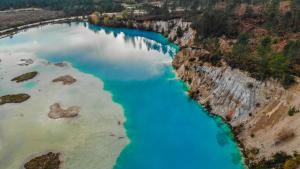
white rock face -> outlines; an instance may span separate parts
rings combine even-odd
[[[206,54],[205,51],[196,49],[186,48],[181,51],[174,59],[173,64],[177,69],[178,77],[188,82],[192,93],[196,93],[192,96],[202,104],[209,103],[212,109],[211,113],[219,115],[229,120],[233,126],[250,119],[248,118],[253,115],[262,107],[266,104],[270,98],[283,90],[276,82],[271,83],[269,82],[263,83],[251,77],[246,73],[229,67],[224,64],[220,67],[214,66],[201,60],[201,56]]]
[[[172,19],[174,20],[164,21],[147,21],[140,23],[134,23],[133,26],[135,28],[146,28],[146,29],[155,31],[161,33],[169,39],[173,41],[180,46],[187,46],[192,44],[196,33],[191,27],[191,23],[182,21],[182,19]],[[183,34],[182,37],[177,37],[177,29],[181,28]]]
[[[190,62],[189,58],[196,58],[200,55],[207,54],[207,50],[187,48],[181,50],[179,54],[175,58],[173,62],[177,69],[178,77],[188,82],[192,91],[197,92],[196,99],[203,104],[209,102],[212,109],[211,113],[220,115],[225,118],[230,118],[231,124],[236,125],[247,120],[251,116],[263,105],[268,101],[268,93],[273,89],[277,87],[276,84],[267,83],[263,83],[252,78],[246,73],[235,69],[231,69],[229,66],[215,67],[208,64],[203,64],[200,58]],[[147,21],[140,23],[133,23],[134,27],[139,28],[143,27],[158,32],[163,33],[168,39],[172,40],[181,47],[192,46],[195,38],[195,32],[191,27],[191,23],[182,21],[180,18],[168,21]],[[177,39],[177,29],[180,27],[183,32],[183,36]]]
[[[233,70],[229,67],[223,67],[199,66],[196,71],[200,77],[198,81],[198,85],[201,86],[201,84],[208,82],[213,83],[210,87],[211,94],[205,99],[210,101],[210,103],[213,108],[213,113],[218,114],[224,117],[227,115],[232,114],[232,120],[242,120],[242,121],[246,120],[250,113],[253,113],[256,108],[259,104],[265,100],[264,98],[260,96],[260,91],[264,88],[261,83],[252,78],[248,77],[243,73],[237,70]]]

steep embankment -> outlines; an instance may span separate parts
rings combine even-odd
[[[177,71],[179,77],[188,83],[190,87],[190,95],[200,103],[206,105],[210,108],[211,113],[216,114],[221,116],[234,127],[239,141],[244,144],[244,149],[246,157],[250,160],[261,159],[264,157],[269,158],[275,154],[282,151],[292,155],[295,151],[299,152],[299,133],[300,135],[299,114],[290,117],[288,114],[290,107],[299,105],[300,101],[299,97],[300,91],[300,86],[298,82],[286,90],[281,85],[275,81],[271,80],[263,82],[253,79],[245,72],[231,68],[224,63],[218,67],[212,65],[202,60],[206,53],[200,49],[195,49],[187,48],[180,51],[173,61],[173,64]]]
[[[173,65],[177,72],[179,78],[187,82],[190,87],[189,94],[196,100],[207,107],[211,113],[218,115],[224,118],[227,122],[233,126],[236,136],[243,148],[246,159],[250,166],[255,163],[265,158],[270,160],[276,153],[283,152],[292,155],[295,151],[300,152],[300,113],[296,113],[290,117],[288,112],[294,107],[299,110],[300,100],[300,85],[297,79],[295,84],[286,90],[276,80],[259,81],[253,78],[246,72],[237,69],[233,69],[223,61],[218,65],[212,65],[208,60],[209,52],[193,43],[196,33],[191,27],[190,23],[184,22],[180,19],[166,21],[145,21],[141,22],[131,21],[120,21],[115,25],[110,22],[102,23],[107,26],[123,26],[131,28],[155,31],[161,33],[180,46],[181,50],[176,56],[173,61]],[[221,47],[226,47],[226,40]]]

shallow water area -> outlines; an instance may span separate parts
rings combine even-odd
[[[23,92],[29,93],[33,97],[26,103],[0,105],[0,168],[6,169],[17,168],[33,154],[48,151],[62,152],[64,156],[63,168],[70,169],[102,169],[106,168],[127,169],[242,169],[243,165],[240,152],[233,138],[229,127],[219,119],[208,116],[204,109],[187,96],[185,84],[176,78],[174,71],[171,65],[172,59],[178,50],[177,46],[171,43],[161,35],[156,33],[126,29],[117,29],[94,26],[86,23],[73,23],[71,24],[59,24],[30,29],[11,38],[0,39],[0,71],[3,78],[1,86],[0,94]],[[53,120],[48,117],[49,106],[55,102],[60,102],[67,106],[77,105],[81,107],[80,115],[72,119],[63,119]],[[22,84],[12,84],[9,79],[23,72],[34,70],[41,72],[36,78]],[[63,85],[50,82],[55,78],[66,74],[74,76],[78,81],[72,85]],[[34,64],[23,67],[16,64],[21,58],[34,59]],[[59,62],[70,63],[65,66],[61,67],[54,64]]]

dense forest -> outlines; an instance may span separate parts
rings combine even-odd
[[[45,8],[53,10],[62,10],[69,14],[84,14],[89,13],[93,11],[103,11],[107,12],[114,11],[120,11],[123,9],[120,3],[110,0],[97,0],[99,1],[91,0],[1,0],[0,3],[0,10],[15,9],[19,8],[34,7]]]

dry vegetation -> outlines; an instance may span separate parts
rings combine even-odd
[[[295,134],[293,130],[289,129],[284,129],[280,131],[277,135],[277,137],[275,141],[275,145],[279,145],[280,144],[288,141],[294,138],[295,136]]]
[[[4,11],[0,11],[0,30],[3,30],[16,27],[27,24],[43,21],[48,20],[65,17],[65,16],[64,12],[60,11],[53,11],[42,9],[26,9],[22,10],[14,10]]]

